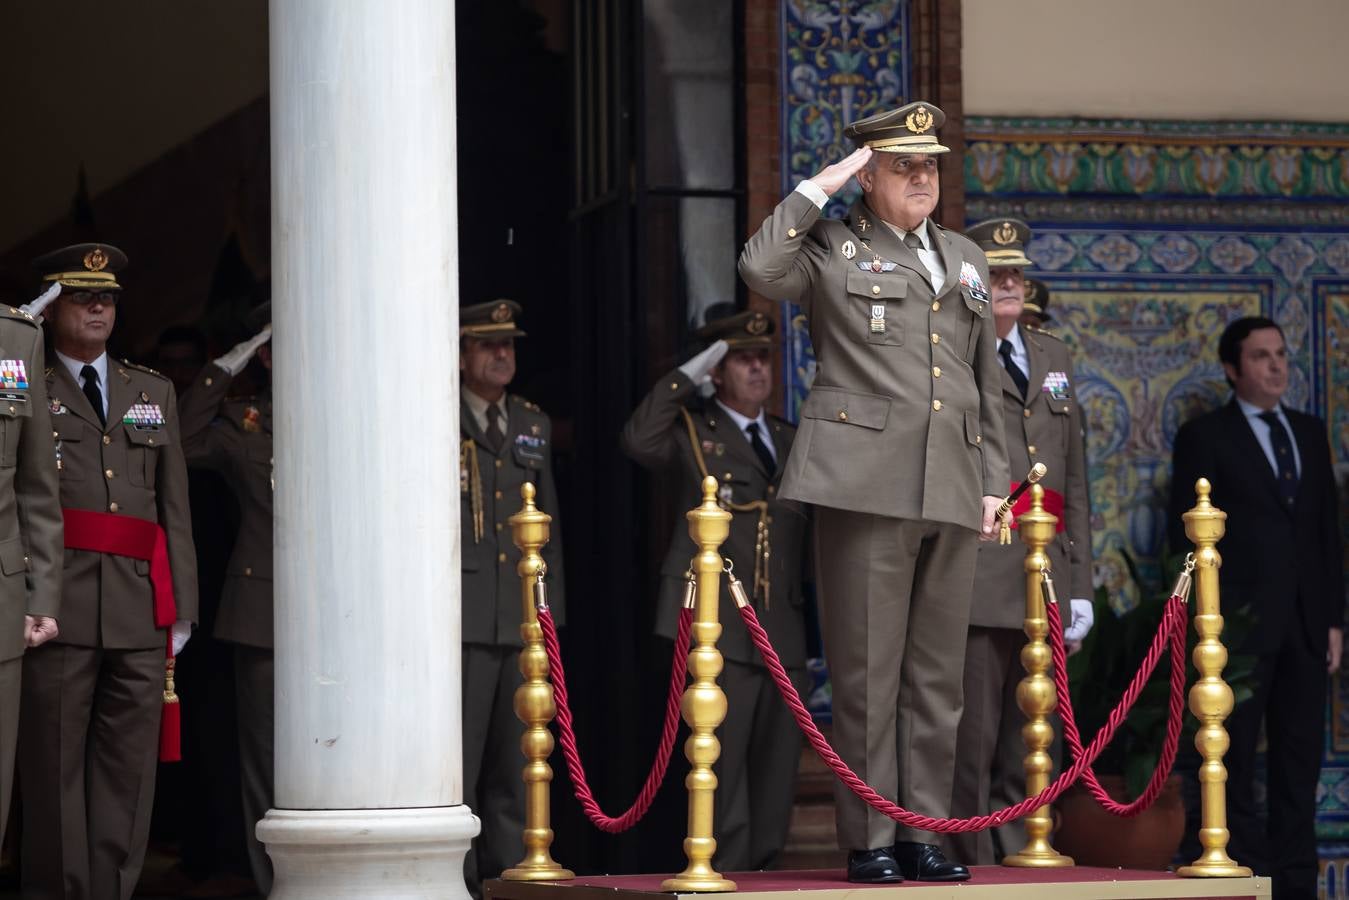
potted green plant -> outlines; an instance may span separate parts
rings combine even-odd
[[[1115,614],[1104,586],[1098,587],[1094,601],[1095,625],[1067,664],[1074,714],[1084,743],[1088,745],[1135,676],[1160,625],[1174,581],[1158,584],[1144,579],[1131,555],[1119,552],[1139,590],[1140,604],[1122,614]],[[1059,801],[1060,825],[1054,845],[1081,864],[1163,869],[1172,861],[1183,835],[1186,817],[1180,794],[1180,776],[1174,773],[1154,807],[1130,820],[1106,814],[1086,791],[1075,787]],[[1128,801],[1140,796],[1158,765],[1165,738],[1170,696],[1169,661],[1163,657],[1123,725],[1094,767],[1104,786],[1116,800]],[[1232,652],[1223,674],[1239,704],[1252,695],[1255,657]],[[1224,609],[1223,644],[1229,648],[1241,646],[1252,624],[1248,608]],[[1187,692],[1198,677],[1191,656],[1197,639],[1192,619],[1187,642]],[[1187,711],[1180,746],[1181,754],[1192,748],[1198,721]],[[1182,566],[1183,556],[1164,557],[1160,571],[1173,579]],[[1063,766],[1071,764],[1065,748]]]

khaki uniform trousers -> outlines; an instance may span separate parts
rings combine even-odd
[[[22,895],[27,900],[130,900],[139,879],[148,839],[158,756],[158,736],[163,698],[165,657],[163,649],[114,650],[50,643],[24,654],[19,761],[26,801],[23,805]]]
[[[243,813],[245,825],[245,842],[252,874],[262,897],[270,893],[273,877],[272,865],[264,844],[257,838],[256,825],[273,806],[274,764],[274,658],[272,649],[235,644],[234,665]]]
[[[519,648],[470,644],[462,644],[464,801],[481,820],[481,830],[465,860],[465,881],[472,895],[481,897],[481,883],[523,860],[524,853],[523,837],[525,792],[521,774],[525,763],[519,744],[524,727],[514,713],[513,704],[515,691],[523,681],[518,668]]]
[[[721,872],[762,870],[771,866],[785,844],[795,798],[795,781],[801,753],[802,734],[766,668],[727,660],[718,680],[728,702],[727,718],[717,732],[722,749],[714,769],[717,779],[714,809],[716,848],[714,865]],[[810,680],[804,669],[787,669],[799,697],[805,693]],[[723,627],[742,627],[740,622],[730,622]]]
[[[915,812],[939,818],[950,815],[957,734],[963,706],[964,657],[978,540],[977,532],[954,524],[900,519],[817,506],[818,564],[822,633],[833,686],[833,730],[835,750],[854,771],[882,795]],[[840,848],[853,850],[881,848],[898,840],[932,842],[930,834],[901,826],[871,809],[844,784],[835,783],[836,823]]]

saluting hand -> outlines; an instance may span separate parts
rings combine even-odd
[[[224,355],[214,361],[216,365],[233,375],[239,374],[261,345],[268,342],[271,338],[272,327],[269,322],[258,334],[236,345]]]
[[[695,386],[700,386],[711,381],[711,373],[729,350],[726,340],[717,340],[708,347],[678,367],[679,371],[683,373]]]
[[[25,615],[24,630],[25,645],[29,648],[35,648],[48,641],[58,636],[59,631],[56,618],[44,616],[35,616]]]
[[[852,177],[864,167],[873,154],[872,148],[863,146],[837,162],[826,167],[809,179],[823,191],[831,196],[844,188]]]

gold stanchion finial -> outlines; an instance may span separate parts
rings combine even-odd
[[[1044,488],[1036,483],[1031,488],[1031,508],[1018,519],[1020,535],[1027,548],[1024,569],[1026,576],[1026,606],[1024,628],[1028,641],[1021,653],[1021,661],[1026,674],[1017,687],[1017,703],[1026,720],[1021,732],[1028,752],[1024,760],[1027,796],[1033,796],[1048,787],[1053,769],[1053,761],[1048,752],[1053,740],[1053,727],[1048,717],[1056,708],[1055,686],[1048,674],[1052,665],[1052,653],[1046,641],[1048,630],[1044,592],[1044,573],[1050,566],[1045,550],[1056,534],[1057,517],[1043,509]],[[1025,820],[1027,843],[1020,852],[1003,858],[1003,865],[1019,867],[1072,867],[1073,860],[1053,849],[1049,837],[1053,826],[1048,805],[1035,809]]]
[[[697,576],[697,595],[692,633],[694,645],[689,655],[689,671],[693,679],[682,697],[682,715],[692,731],[685,744],[685,753],[692,766],[685,783],[688,793],[688,832],[683,846],[688,863],[684,872],[663,882],[661,891],[727,892],[736,890],[735,882],[725,879],[711,867],[716,844],[713,834],[713,805],[717,780],[712,770],[721,750],[714,730],[726,719],[727,700],[716,679],[723,667],[723,659],[715,644],[722,630],[718,620],[720,585],[723,563],[718,549],[728,536],[732,515],[717,504],[718,479],[709,476],[702,481],[703,499],[701,505],[687,513],[690,535],[700,550],[692,567]]]
[[[1220,607],[1218,576],[1221,560],[1215,544],[1224,536],[1226,514],[1211,503],[1211,482],[1201,477],[1195,484],[1197,498],[1195,507],[1183,514],[1186,535],[1194,545],[1196,613],[1193,617],[1199,640],[1192,654],[1199,676],[1189,693],[1189,708],[1200,722],[1194,743],[1203,760],[1199,773],[1201,792],[1201,825],[1199,837],[1203,852],[1192,864],[1178,869],[1177,874],[1186,877],[1239,877],[1251,875],[1251,870],[1230,858],[1226,849],[1230,833],[1227,827],[1226,790],[1227,775],[1223,758],[1231,742],[1223,723],[1234,707],[1234,693],[1221,676],[1229,655],[1220,640],[1223,622]]]
[[[548,760],[555,743],[548,727],[556,712],[542,630],[537,617],[535,602],[545,603],[543,576],[547,569],[539,551],[549,541],[551,517],[535,507],[535,486],[527,480],[521,487],[523,508],[509,519],[514,543],[523,552],[516,570],[521,579],[522,613],[520,632],[523,646],[519,658],[519,667],[524,679],[514,696],[514,711],[525,727],[521,740],[521,750],[526,759],[522,774],[525,785],[525,826],[523,833],[525,856],[520,863],[502,873],[502,879],[521,881],[554,881],[571,879],[575,876],[551,858],[550,787],[552,772]]]

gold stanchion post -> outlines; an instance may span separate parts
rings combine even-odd
[[[1043,509],[1044,488],[1038,484],[1031,487],[1031,508],[1018,519],[1018,528],[1028,551],[1024,563],[1026,578],[1026,606],[1024,628],[1028,641],[1020,655],[1026,674],[1017,687],[1017,703],[1026,720],[1021,732],[1028,752],[1024,760],[1027,796],[1034,796],[1049,785],[1054,763],[1048,752],[1053,739],[1053,727],[1048,717],[1056,708],[1055,686],[1048,674],[1052,665],[1052,654],[1047,642],[1048,624],[1045,607],[1042,571],[1050,565],[1045,549],[1055,536],[1057,517]],[[1074,865],[1073,860],[1055,850],[1049,840],[1053,823],[1048,805],[1035,809],[1025,820],[1027,842],[1022,851],[1004,858],[1003,865],[1018,867],[1064,867]]]
[[[1231,859],[1226,850],[1230,834],[1227,827],[1226,790],[1227,773],[1222,760],[1231,743],[1223,723],[1234,707],[1234,693],[1221,676],[1229,655],[1220,638],[1223,624],[1217,575],[1222,561],[1215,546],[1225,533],[1226,513],[1213,506],[1210,498],[1211,484],[1206,478],[1196,481],[1197,506],[1183,514],[1186,535],[1194,545],[1196,612],[1194,619],[1199,640],[1193,652],[1193,660],[1200,676],[1189,693],[1189,708],[1201,723],[1194,743],[1203,760],[1199,773],[1201,792],[1201,824],[1199,838],[1203,851],[1198,859],[1176,872],[1183,877],[1240,877],[1252,875],[1251,870]]]
[[[572,879],[574,875],[551,858],[550,849],[554,835],[550,823],[550,787],[552,771],[548,760],[555,744],[548,727],[557,711],[549,678],[549,665],[535,606],[536,590],[540,598],[544,597],[542,576],[546,568],[539,551],[549,541],[551,517],[535,507],[535,485],[526,481],[521,488],[523,508],[509,519],[514,543],[523,553],[516,570],[521,580],[522,602],[521,637],[523,645],[519,658],[519,668],[524,679],[514,696],[514,711],[525,727],[521,740],[521,750],[526,759],[522,774],[525,785],[525,826],[523,833],[525,856],[520,863],[502,873],[502,879],[517,881],[554,881]]]
[[[726,719],[727,700],[716,680],[723,667],[723,659],[715,644],[722,631],[718,618],[722,558],[717,550],[729,534],[731,515],[717,504],[718,479],[709,476],[703,480],[703,499],[701,505],[687,513],[690,535],[700,549],[694,567],[697,580],[697,598],[692,629],[693,647],[689,655],[689,671],[694,679],[683,694],[682,713],[692,732],[684,746],[692,768],[685,781],[689,797],[687,835],[683,845],[688,864],[684,872],[663,882],[661,891],[727,892],[736,890],[735,882],[725,879],[711,867],[716,844],[713,834],[713,804],[717,780],[711,768],[721,753],[715,729]]]

